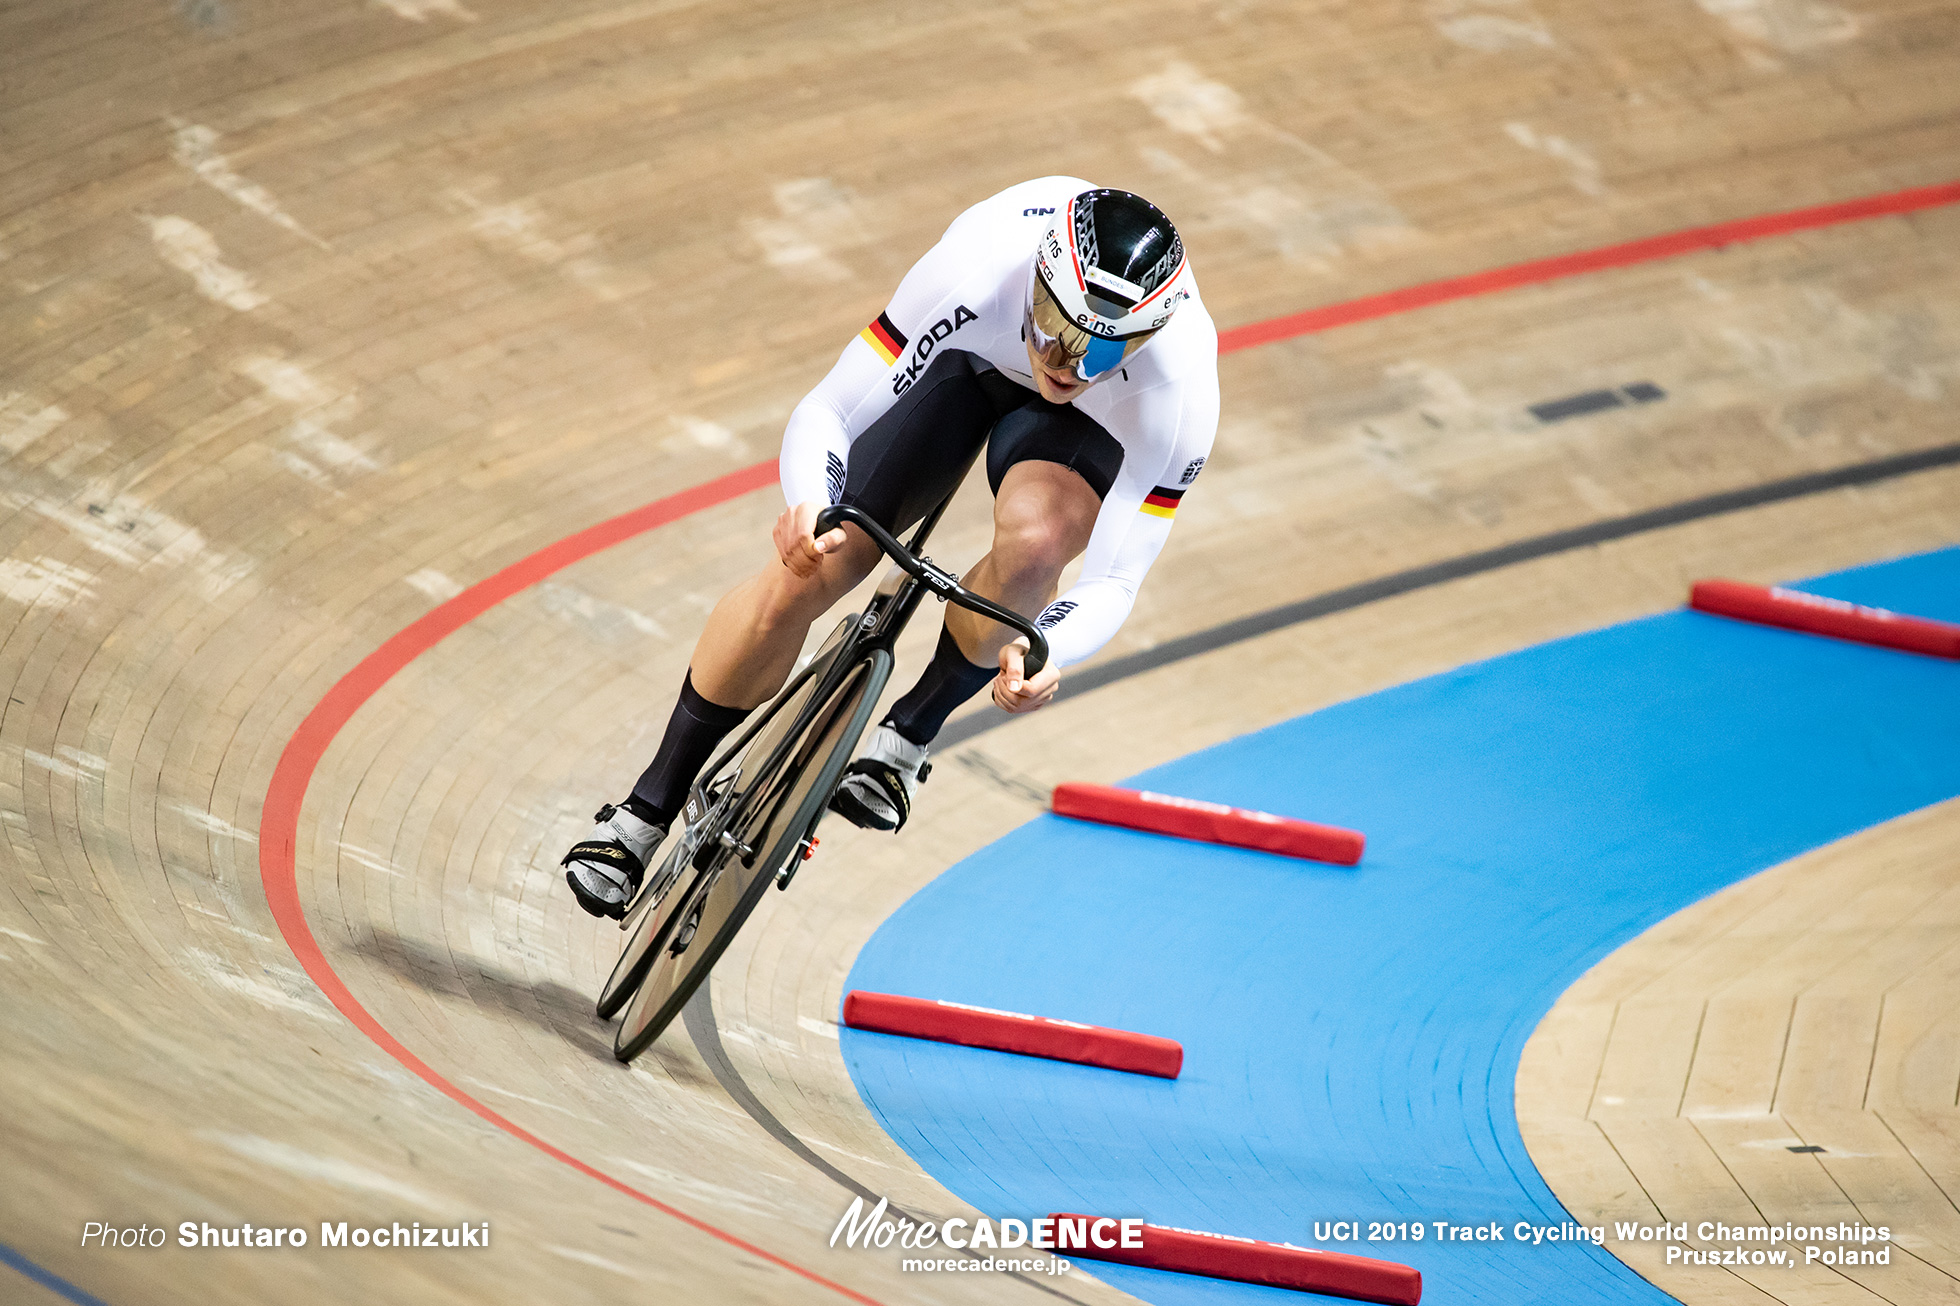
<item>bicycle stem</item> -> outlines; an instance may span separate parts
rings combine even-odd
[[[864,532],[903,570],[941,598],[1013,629],[1028,639],[1030,647],[1023,659],[1023,675],[1029,679],[1038,674],[1049,661],[1049,646],[1044,634],[1034,623],[1014,612],[961,586],[957,577],[904,547],[872,517],[856,506],[839,504],[822,509],[815,522],[815,534],[821,535],[848,522]]]

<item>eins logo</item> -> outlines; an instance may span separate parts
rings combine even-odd
[[[892,375],[892,389],[895,396],[904,394],[924,370],[931,355],[938,345],[966,324],[978,320],[977,314],[961,303],[950,319],[941,318],[928,329],[922,331],[912,350],[911,361]]]
[[[1164,312],[1153,320],[1149,329],[1154,330],[1160,329],[1168,322],[1178,305],[1190,298],[1189,290],[1179,289],[1170,294],[1166,299],[1163,306]]]

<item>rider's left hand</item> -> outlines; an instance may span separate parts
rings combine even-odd
[[[996,705],[1010,713],[1024,713],[1039,709],[1053,698],[1059,686],[1059,670],[1052,661],[1032,678],[1025,677],[1023,660],[1029,642],[1023,637],[1003,647],[999,656],[1000,673],[992,683],[992,698]]]

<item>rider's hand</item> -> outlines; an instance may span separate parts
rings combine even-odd
[[[1022,638],[1003,647],[999,656],[1000,673],[992,683],[992,698],[996,705],[1010,713],[1030,712],[1047,704],[1054,696],[1059,686],[1059,670],[1052,661],[1031,679],[1024,675],[1024,657],[1029,642]]]
[[[810,578],[816,575],[825,556],[835,552],[843,546],[846,538],[842,527],[835,528],[820,537],[814,537],[814,524],[817,516],[828,505],[818,501],[807,501],[784,510],[778,517],[773,532],[774,544],[784,565],[800,578]]]

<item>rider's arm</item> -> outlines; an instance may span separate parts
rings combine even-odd
[[[793,410],[786,429],[778,467],[786,502],[792,506],[813,501],[828,505],[838,502],[842,496],[852,426],[851,416],[883,381],[887,370],[870,345],[859,337],[848,344],[828,374]]]
[[[1086,551],[1080,580],[1043,610],[1037,621],[1049,637],[1054,665],[1069,666],[1091,657],[1114,635],[1130,612],[1143,577],[1164,546],[1182,494],[1190,487],[1210,450],[1217,426],[1218,396],[1216,385],[1189,384],[1175,409],[1154,415],[1171,426],[1148,446],[1164,451],[1159,458],[1128,458],[1102,505]]]
[[[794,409],[786,429],[778,470],[786,500],[791,506],[812,501],[828,504],[841,500],[851,442],[889,409],[898,395],[906,364],[921,362],[919,332],[943,317],[956,317],[962,292],[970,292],[975,263],[975,242],[992,238],[965,213],[912,268],[895,291],[888,307],[847,344],[829,373]]]

